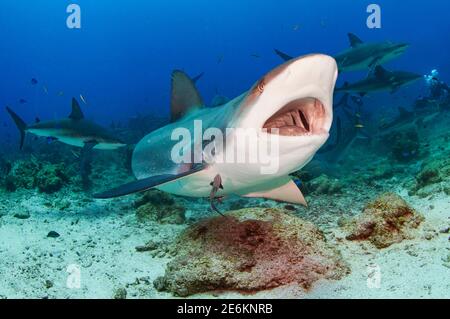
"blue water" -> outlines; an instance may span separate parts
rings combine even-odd
[[[1,72],[0,105],[12,107],[29,122],[37,116],[48,119],[66,116],[70,108],[70,97],[82,94],[88,103],[84,108],[87,117],[105,125],[114,120],[124,120],[137,114],[168,114],[170,73],[174,68],[182,69],[193,76],[204,71],[206,76],[197,85],[207,102],[217,93],[232,97],[244,92],[262,75],[281,62],[273,52],[274,47],[296,56],[318,51],[334,55],[348,47],[347,32],[353,32],[366,41],[388,40],[411,43],[411,47],[404,56],[390,63],[387,67],[427,74],[434,68],[439,69],[442,80],[450,82],[449,40],[450,25],[448,21],[449,3],[441,0],[419,1],[376,1],[382,7],[382,29],[376,30],[366,28],[366,8],[370,1],[297,1],[254,0],[234,1],[225,0],[165,1],[98,1],[3,0],[0,5],[0,68]],[[66,7],[71,3],[79,4],[82,11],[82,26],[80,30],[68,29],[66,25]],[[423,81],[402,91],[403,96],[414,98],[425,89]],[[5,111],[0,113],[0,122],[6,122],[8,127],[1,129],[16,133]],[[341,75],[340,85],[344,79],[353,80],[365,77],[364,72]],[[381,94],[374,105],[388,103],[392,97]],[[39,80],[37,87],[30,85],[31,77]],[[27,100],[25,104],[18,103],[20,98]],[[48,89],[48,95],[43,91],[44,84]]]

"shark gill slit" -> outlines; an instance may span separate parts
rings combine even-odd
[[[323,133],[326,119],[326,113],[324,105],[317,99],[308,97],[291,101],[283,107],[276,113],[266,121],[263,127],[265,129],[272,134],[277,133],[272,129],[278,129],[278,134],[284,136],[291,136],[314,135]]]

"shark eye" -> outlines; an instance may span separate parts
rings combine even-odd
[[[258,84],[257,87],[258,92],[261,94],[263,93],[265,88],[265,83],[263,78]]]

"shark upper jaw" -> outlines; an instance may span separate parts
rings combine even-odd
[[[335,60],[329,56],[318,54],[314,54],[289,61],[272,71],[255,84],[244,101],[243,112],[239,127],[261,128],[264,134],[277,134],[284,138],[295,139],[304,138],[310,136],[328,136],[333,117],[332,106],[334,89],[338,73]]]

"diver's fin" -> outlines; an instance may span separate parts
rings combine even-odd
[[[275,53],[282,59],[285,61],[289,61],[293,59],[293,57],[283,52],[276,49],[274,49]]]
[[[27,128],[27,124],[14,112],[8,107],[6,107],[7,112],[8,112],[15,123],[20,132],[20,149],[24,148],[23,147],[25,137],[25,133]]]
[[[245,197],[260,198],[272,199],[272,200],[307,206],[307,203],[301,191],[295,183],[289,177],[289,181],[285,184],[279,187],[265,192],[261,192],[251,193],[243,196]]]
[[[84,118],[84,116],[79,105],[78,101],[74,98],[72,98],[72,111],[70,115],[69,116],[70,119],[75,120],[80,120]]]
[[[193,80],[189,78],[187,74],[179,70],[175,70],[172,74],[171,102],[171,118],[172,122],[176,121],[185,115],[190,111],[203,106],[203,101],[197,89]]]
[[[356,47],[364,43],[363,42],[363,41],[354,34],[352,33],[348,33],[348,35],[351,47],[355,48]]]
[[[155,187],[171,182],[172,182],[199,172],[205,169],[205,165],[199,165],[199,166],[184,173],[176,175],[160,175],[151,177],[144,179],[138,180],[98,194],[94,194],[93,197],[99,199],[103,199],[114,198],[131,194],[148,190]]]

